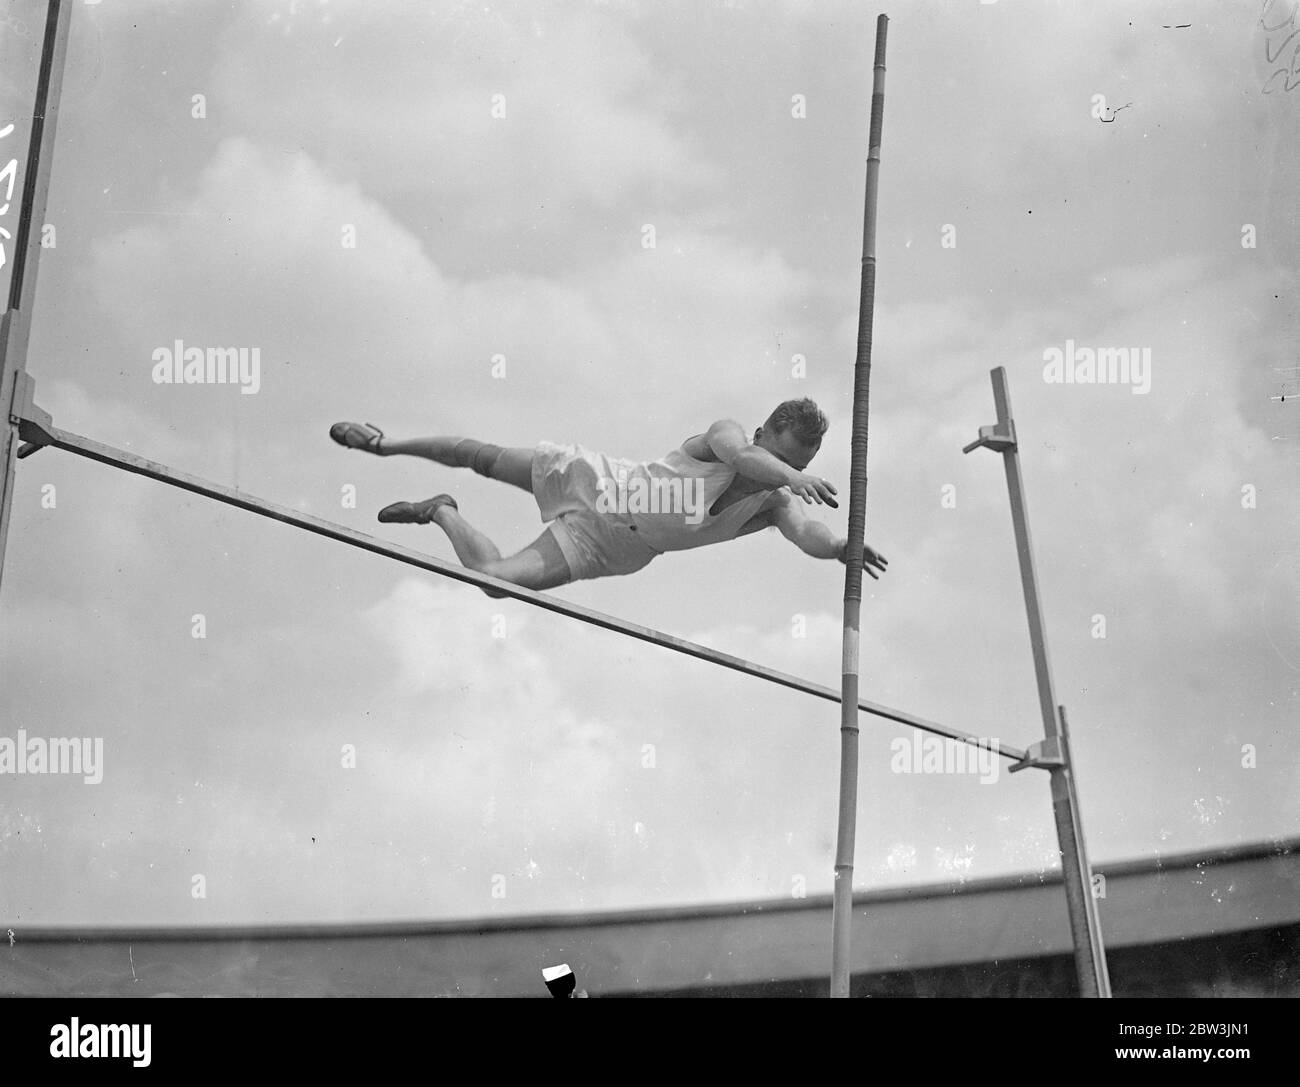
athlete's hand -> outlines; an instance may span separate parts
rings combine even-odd
[[[875,572],[875,568],[883,572],[887,572],[888,559],[864,543],[863,548],[863,569],[874,579],[879,579],[879,575]],[[839,560],[845,563],[848,544],[846,540],[840,551]]]
[[[800,472],[794,474],[794,478],[788,485],[792,494],[802,498],[808,503],[826,504],[834,508],[838,508],[838,504],[833,496],[837,493],[836,489],[827,481],[819,477],[815,477],[805,473]]]

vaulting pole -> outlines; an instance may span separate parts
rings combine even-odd
[[[859,641],[867,476],[868,414],[875,284],[875,247],[877,195],[884,99],[885,57],[888,17],[881,13],[877,21],[866,187],[857,353],[855,369],[849,513],[843,605],[841,747],[838,836],[834,880],[831,997],[850,996],[850,948],[858,773],[858,722],[855,708],[858,698]]]

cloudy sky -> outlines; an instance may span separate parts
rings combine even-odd
[[[754,428],[782,398],[813,396],[832,420],[817,469],[846,491],[875,6],[832,2],[381,3],[374,0],[108,0],[75,4],[29,366],[57,426],[448,559],[437,529],[375,524],[381,505],[451,489],[469,517],[511,551],[540,532],[535,503],[514,489],[413,459],[378,460],[339,450],[326,436],[334,420],[371,420],[391,435],[464,434],[512,446],[552,440],[653,460],[722,416]],[[1300,834],[1298,513],[1296,383],[1300,52],[1255,1],[1131,3],[960,2],[892,4],[881,181],[867,539],[890,558],[888,576],[865,587],[862,695],[1023,747],[1042,735],[1003,472],[994,454],[960,452],[994,416],[989,369],[1009,372],[1057,684],[1072,727],[1085,826],[1095,865]],[[0,609],[0,734],[103,738],[105,779],[0,776],[0,920],[8,924],[204,924],[470,917],[786,897],[831,889],[839,759],[838,708],[457,584],[67,454],[48,450],[20,463]],[[843,570],[766,533],[659,560],[637,575],[560,588],[562,597],[837,687]],[[1046,775],[897,774],[890,755],[909,730],[863,716],[857,888],[1045,872],[1057,863]],[[261,389],[154,383],[153,352],[176,342],[260,350]],[[1150,387],[1044,381],[1044,354],[1075,345],[1150,349]],[[0,126],[29,116],[41,14],[36,1],[7,6]],[[842,533],[847,510],[814,512]]]

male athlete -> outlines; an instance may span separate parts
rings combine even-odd
[[[815,558],[846,560],[847,541],[805,514],[801,502],[838,506],[833,485],[804,471],[818,451],[829,422],[813,401],[806,398],[782,402],[748,442],[741,424],[722,419],[658,461],[644,463],[613,458],[576,446],[541,442],[535,449],[507,448],[457,436],[391,440],[373,425],[343,422],[332,425],[329,436],[340,445],[384,456],[409,454],[454,467],[468,467],[483,476],[514,485],[534,496],[547,529],[522,551],[504,558],[492,541],[465,520],[452,496],[443,494],[421,501],[393,503],[379,512],[378,521],[437,525],[447,534],[460,561],[469,568],[530,589],[545,590],[577,580],[635,573],[663,552],[720,543],[773,525],[803,552]],[[887,559],[866,545],[861,560],[871,578],[886,570]]]

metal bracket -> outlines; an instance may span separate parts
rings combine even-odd
[[[979,427],[979,436],[976,441],[967,445],[963,449],[963,454],[968,453],[984,445],[996,452],[1015,452],[1017,448],[1014,420],[1007,420],[1007,431],[998,431],[997,424]]]
[[[1008,772],[1013,773],[1030,768],[1058,769],[1067,765],[1060,736],[1052,736],[1028,745],[1026,757],[1010,766]]]
[[[53,427],[52,416],[34,403],[35,379],[25,371],[15,373],[13,400],[10,411],[10,422],[18,427],[19,435],[24,442],[15,453],[18,459],[26,458],[46,445],[53,444],[54,438],[50,432]]]

